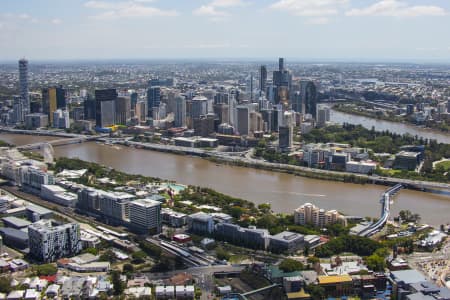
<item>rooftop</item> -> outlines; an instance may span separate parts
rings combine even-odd
[[[161,202],[149,199],[139,199],[131,202],[131,204],[143,207],[148,208],[159,206],[161,205]]]
[[[352,282],[352,280],[351,276],[347,275],[337,275],[333,276],[319,276],[318,278],[319,284],[328,284],[339,283]]]
[[[426,278],[419,271],[412,269],[410,270],[406,270],[392,271],[391,274],[391,278],[397,282],[404,282],[405,284],[409,284],[426,281]]]

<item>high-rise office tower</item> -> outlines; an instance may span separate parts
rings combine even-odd
[[[132,92],[130,95],[131,105],[132,111],[136,105],[136,104],[138,100],[138,93],[136,92]]]
[[[316,117],[317,105],[317,91],[314,82],[310,81],[301,81],[300,86],[301,102],[302,108],[301,112],[305,114],[311,114],[314,118]]]
[[[215,128],[214,127],[215,123],[214,122],[215,118],[215,114],[209,114],[207,115],[203,115],[197,118],[193,118],[193,126],[195,135],[201,136],[203,137],[207,137],[211,134],[214,133]]]
[[[224,103],[214,104],[214,114],[218,117],[219,123],[220,124],[229,122],[229,106],[226,104]]]
[[[116,117],[116,101],[118,95],[116,89],[105,89],[101,90],[95,90],[96,106],[96,125],[98,128],[102,128],[110,126],[115,125]]]
[[[46,88],[42,90],[42,91],[43,113],[48,115],[49,124],[54,127],[54,122],[53,117],[54,119],[54,113],[57,109],[57,91],[55,87],[49,87],[51,88]]]
[[[206,97],[202,96],[197,96],[192,99],[191,115],[192,119],[197,118],[208,113],[208,100]]]
[[[96,102],[92,95],[88,94],[85,101],[84,102],[84,119],[87,120],[92,120],[96,119],[96,115],[95,110],[96,112]]]
[[[23,114],[25,115],[29,113],[30,111],[30,100],[29,96],[28,79],[28,61],[24,58],[23,58],[18,61],[19,67],[19,90],[21,99],[23,103]]]
[[[316,119],[317,123],[317,127],[322,127],[326,125],[326,123],[330,121],[330,107],[329,107],[325,105],[318,105],[317,110],[317,114]]]
[[[153,108],[155,107],[159,107],[161,100],[161,90],[159,86],[151,86],[147,91],[147,101],[148,117],[152,117],[153,113]]]
[[[276,88],[274,99],[276,104],[282,104],[284,109],[288,109],[289,102],[289,98],[290,90],[292,82],[292,76],[289,70],[286,70],[284,64],[284,58],[279,58],[279,70],[273,72],[273,84]]]
[[[175,101],[174,120],[174,125],[177,127],[186,127],[186,100],[184,96],[178,95],[176,96],[175,97]]]
[[[127,124],[131,121],[131,101],[130,97],[118,97],[116,101],[116,124],[126,125]]]
[[[66,108],[67,103],[66,102],[65,92],[66,92],[64,88],[61,86],[55,88],[56,90],[56,105],[58,109],[62,108]]]
[[[279,58],[279,71],[284,71],[284,58]]]
[[[259,90],[263,92],[265,92],[266,88],[267,76],[267,69],[265,65],[261,65],[260,68],[259,86]]]
[[[302,113],[302,103],[301,92],[299,91],[294,91],[296,92],[292,93],[291,104],[292,102],[292,110],[295,110],[293,111]]]
[[[147,106],[147,102],[145,101],[139,101],[136,103],[135,110],[135,116],[137,119],[139,123],[144,122],[146,121],[147,117],[147,111],[148,113]]]
[[[279,148],[282,150],[288,150],[292,147],[293,139],[293,127],[288,125],[289,126],[280,126],[279,129]]]
[[[250,107],[247,105],[239,105],[236,107],[237,113],[237,128],[236,128],[238,133],[243,136],[245,135],[249,135],[250,131]]]
[[[148,199],[139,199],[130,202],[129,207],[129,213],[130,225],[136,230],[142,233],[150,234],[156,234],[161,232],[161,202]]]

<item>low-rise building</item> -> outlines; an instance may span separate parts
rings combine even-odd
[[[256,249],[266,250],[269,244],[269,234],[268,230],[264,229],[258,229],[252,225],[248,228],[243,228],[238,225],[229,223],[217,223],[215,234],[217,238],[227,241],[234,244]]]
[[[348,275],[337,275],[333,276],[318,276],[318,285],[325,289],[326,295],[335,297],[339,297],[351,295],[353,291],[352,277]]]
[[[189,215],[187,219],[189,230],[195,233],[202,234],[207,234],[207,235],[212,233],[214,229],[214,223],[213,218],[211,215],[201,212],[200,212]]]
[[[175,287],[173,286],[156,286],[155,289],[155,293],[156,299],[173,299],[175,296]]]
[[[167,208],[162,208],[161,211],[161,216],[162,222],[172,227],[181,227],[186,225],[187,223],[187,215],[183,213],[177,212]]]
[[[363,174],[369,174],[373,172],[376,169],[377,165],[375,162],[367,161],[348,161],[345,166],[346,168],[346,172],[356,173]]]
[[[290,254],[304,248],[304,236],[300,234],[287,231],[285,231],[269,237],[269,247],[270,251],[278,253],[286,252]]]
[[[70,207],[75,207],[78,199],[77,195],[73,193],[68,192],[63,188],[57,185],[42,185],[41,188],[41,192],[40,194],[42,198],[60,205]]]
[[[396,169],[414,171],[419,166],[421,159],[421,153],[419,152],[414,152],[402,151],[398,153],[397,153],[393,164],[393,168]]]

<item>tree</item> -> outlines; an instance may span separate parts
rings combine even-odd
[[[146,259],[147,255],[144,251],[136,251],[138,252],[134,252],[132,255],[133,260],[132,261],[133,264],[140,264],[144,262],[145,262],[145,257]]]
[[[3,276],[1,277],[0,278],[0,292],[3,293],[8,293],[12,290],[11,283],[11,277],[7,276]]]
[[[158,246],[144,240],[139,243],[140,248],[148,255],[152,257],[157,259],[160,258],[162,253],[162,249]]]
[[[220,260],[228,260],[230,258],[230,254],[221,247],[219,247],[221,246],[217,247],[215,251],[216,251],[216,257]]]
[[[94,255],[98,255],[99,251],[98,249],[91,247],[85,249],[84,248],[83,253],[88,253]]]
[[[129,274],[134,272],[134,266],[131,264],[124,264],[123,267],[123,273]]]
[[[306,288],[306,292],[308,292],[313,300],[320,300],[325,298],[325,289],[322,287],[318,285],[313,284],[309,284]]]
[[[312,256],[307,258],[307,262],[312,265],[313,265],[320,262],[320,259],[318,257]]]
[[[386,267],[386,263],[385,258],[376,254],[371,254],[373,255],[368,256],[365,260],[368,268],[374,271],[384,271],[384,270]]]
[[[120,277],[120,273],[117,271],[115,270],[111,272],[111,281],[113,285],[114,290],[113,291],[114,295],[122,295],[125,288],[124,282],[122,281]]]
[[[300,262],[296,260],[287,258],[288,259],[284,259],[278,266],[280,270],[287,273],[304,270],[305,268],[305,266]]]
[[[101,255],[100,254],[99,261],[107,261],[111,263],[115,262],[116,260],[116,256],[112,250],[108,250]]]
[[[34,271],[35,271],[37,276],[46,276],[53,275],[57,273],[57,267],[53,264],[41,264],[43,265],[38,265],[34,267]]]

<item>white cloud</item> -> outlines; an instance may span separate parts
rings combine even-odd
[[[104,10],[104,12],[91,16],[93,17],[91,18],[104,20],[105,19],[113,19],[124,18],[141,17],[164,16],[177,16],[178,12],[174,10],[164,10],[151,6],[147,6],[146,4],[154,1],[150,0],[131,0],[129,1],[116,2],[96,1],[89,1],[84,4],[85,7],[100,10]]]
[[[248,5],[249,4],[241,0],[215,0],[205,5],[203,5],[193,11],[194,16],[195,15],[209,17],[210,20],[215,21],[222,21],[226,19],[230,14],[222,9],[237,7]]]
[[[244,6],[248,4],[246,3],[241,0],[215,0],[209,5],[216,7],[229,7]]]
[[[442,16],[447,14],[447,11],[443,8],[438,6],[430,5],[410,5],[405,2],[397,0],[382,0],[377,2],[370,6],[363,8],[355,8],[350,10],[345,14],[348,16],[378,16],[401,17],[408,17],[431,16]]]
[[[311,17],[321,17],[328,16],[337,15],[344,6],[349,3],[349,0],[279,0],[268,7],[275,10],[283,11],[291,14],[296,16]]]
[[[29,14],[23,13],[21,14],[20,15],[19,13],[18,18],[26,20],[31,19],[31,16]]]
[[[62,20],[58,18],[55,18],[51,20],[51,23],[57,25],[62,23]]]
[[[223,11],[217,10],[217,8],[213,6],[209,5],[202,5],[202,6],[196,9],[193,13],[196,15],[202,16],[217,17],[225,17],[229,15],[229,14]]]

